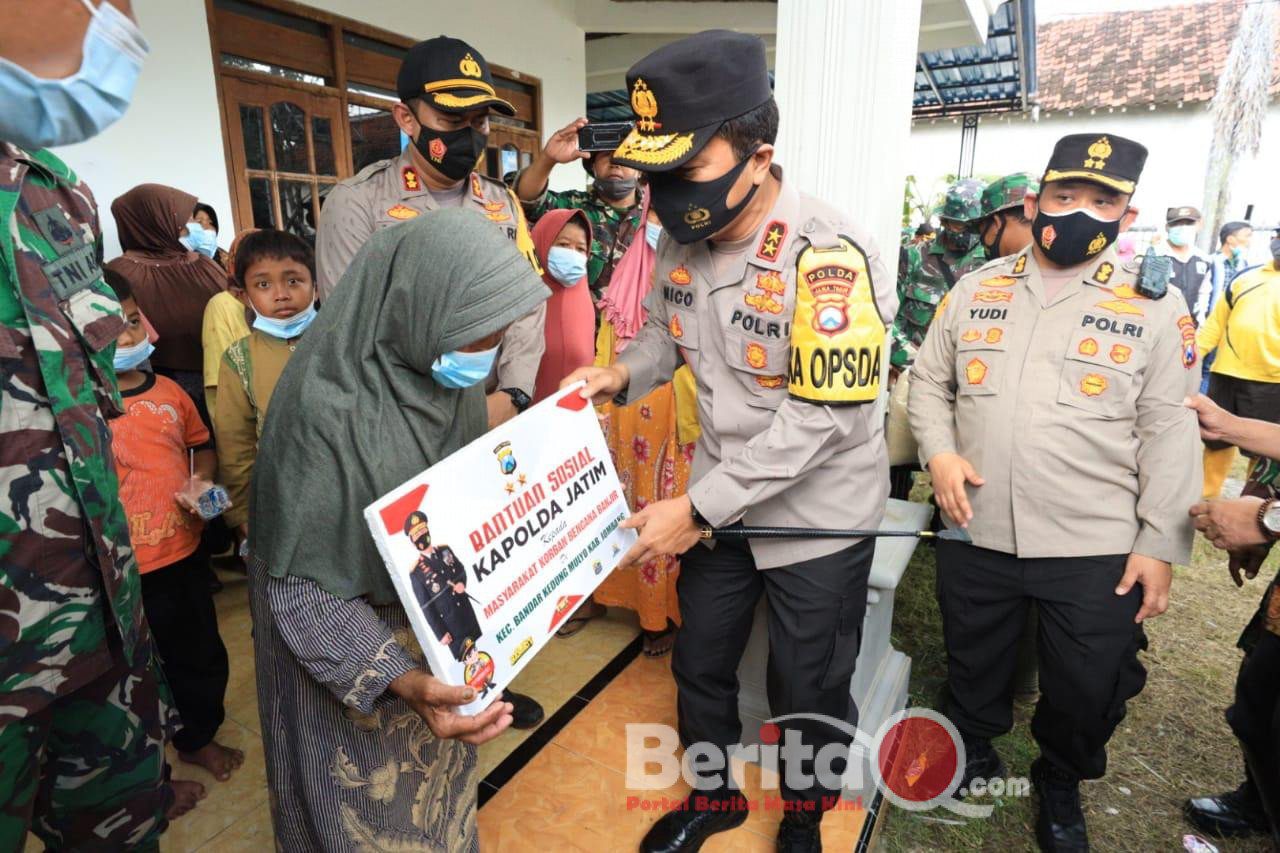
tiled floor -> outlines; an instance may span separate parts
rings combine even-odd
[[[639,656],[588,703],[575,695],[638,635],[634,615],[615,608],[571,639],[555,639],[518,678],[514,687],[543,703],[549,719],[566,702],[581,707],[577,715],[483,806],[478,817],[484,851],[593,851],[632,850],[659,814],[628,805],[628,796],[653,801],[665,796],[676,802],[689,791],[683,783],[666,791],[644,791],[627,786],[625,725],[629,722],[675,723],[675,690],[667,658],[652,660]],[[263,851],[274,848],[256,697],[247,586],[244,576],[223,573],[225,589],[216,596],[221,633],[232,664],[227,696],[227,719],[217,739],[245,751],[245,765],[223,784],[202,769],[179,762],[171,752],[175,778],[203,782],[209,794],[192,813],[175,821],[160,842],[163,853]],[[713,838],[704,851],[772,851],[779,813],[758,810],[741,829]],[[831,850],[853,850],[866,814],[859,809],[830,814],[823,824],[824,844]],[[480,749],[481,776],[486,776],[534,733],[510,730]],[[761,796],[760,770],[748,766],[744,792],[753,800]],[[26,853],[36,853],[42,846],[32,840]],[[765,793],[777,793],[775,784]]]

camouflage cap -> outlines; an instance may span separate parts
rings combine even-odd
[[[1009,208],[1022,206],[1025,196],[1029,193],[1039,193],[1039,180],[1030,172],[1017,172],[1000,178],[994,181],[983,191],[981,199],[981,217],[985,217]]]
[[[982,195],[986,185],[979,179],[970,178],[958,181],[949,188],[942,205],[938,212],[939,217],[965,222],[969,222],[979,218],[982,211]]]

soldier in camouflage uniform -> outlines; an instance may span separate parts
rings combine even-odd
[[[587,123],[586,119],[579,119],[552,135],[532,165],[520,172],[514,186],[530,221],[534,222],[550,209],[579,209],[588,217],[592,228],[592,241],[588,259],[588,283],[593,299],[598,301],[609,284],[613,270],[635,237],[644,237],[645,224],[641,220],[640,193],[637,189],[638,170],[615,164],[609,152],[584,153],[577,148],[577,132]],[[594,182],[589,190],[552,191],[547,188],[548,175],[555,164],[569,163],[579,159]]]
[[[121,412],[113,365],[115,337],[125,328],[119,305],[101,278],[98,216],[92,195],[67,166],[46,151],[30,152],[0,139],[0,518],[0,850],[22,850],[29,828],[51,849],[112,850],[155,848],[173,798],[163,751],[168,696],[153,664],[152,641],[143,616],[138,573],[117,488],[107,417]],[[77,73],[91,83],[101,77],[88,58],[103,56],[101,44],[81,49],[89,19],[44,0],[15,9],[30,28],[42,28],[43,69],[65,66],[55,80]],[[47,99],[25,102],[20,86],[6,102],[3,135],[59,145],[88,137],[81,115],[51,114]],[[93,10],[96,37],[139,66],[146,46],[131,19],[104,3]],[[3,51],[6,60],[21,66],[23,46],[9,43]]]
[[[1016,172],[993,181],[982,193],[980,218],[976,221],[974,230],[987,259],[992,260],[1016,253],[1032,242],[1031,220],[1026,217],[1024,210],[1024,199],[1029,194],[1039,193],[1039,180],[1029,172]]]
[[[957,279],[986,263],[986,258],[971,225],[981,214],[981,196],[986,184],[976,179],[965,179],[955,183],[948,191],[939,214],[941,225],[936,241],[922,246],[904,245],[899,267],[899,308],[892,330],[891,366],[896,373],[909,366],[924,338],[939,303]]]

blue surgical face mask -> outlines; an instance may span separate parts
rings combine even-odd
[[[213,259],[218,247],[216,232],[202,227],[199,223],[193,221],[186,223],[187,235],[179,237],[179,242],[190,251],[194,251]]]
[[[1196,226],[1189,224],[1171,226],[1168,230],[1168,240],[1170,244],[1176,247],[1184,247],[1190,245],[1194,240],[1196,232]]]
[[[273,337],[284,340],[289,340],[301,336],[317,316],[318,312],[313,301],[307,308],[292,316],[284,319],[277,319],[257,314],[253,323],[253,328]]]
[[[446,388],[457,389],[473,386],[485,380],[489,375],[496,360],[499,347],[477,352],[452,351],[443,354],[434,362],[431,369],[433,377],[437,383]]]
[[[646,225],[645,239],[651,249],[656,250],[659,239],[662,233],[662,227],[660,223],[647,222]]]
[[[1244,256],[1244,247],[1237,245],[1231,248],[1230,254],[1233,260],[1238,261]]]
[[[548,252],[547,263],[547,270],[557,281],[566,286],[573,286],[587,275],[587,256],[573,249],[554,245]]]
[[[114,356],[114,367],[117,372],[133,370],[146,361],[154,351],[154,345],[145,337],[140,343],[127,347],[117,346]]]
[[[88,0],[81,0],[92,16],[82,47],[82,64],[78,71],[66,78],[52,80],[40,78],[13,62],[0,57],[0,138],[29,150],[79,143],[96,135],[119,119],[128,107],[149,46],[134,22],[105,0],[96,7]]]

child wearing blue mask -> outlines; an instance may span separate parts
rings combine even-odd
[[[172,740],[181,760],[202,766],[224,782],[243,762],[243,753],[213,740],[225,717],[224,697],[229,674],[227,654],[219,634],[209,578],[208,559],[199,546],[204,523],[191,497],[210,488],[218,462],[208,432],[190,396],[173,380],[142,369],[153,350],[127,280],[110,269],[103,274],[121,304],[127,326],[117,339],[114,361],[124,414],[110,421],[120,501],[126,516],[141,579],[143,605],[182,724]]]
[[[297,236],[273,228],[247,234],[238,245],[233,266],[237,288],[242,288],[254,315],[249,336],[234,343],[224,352],[219,369],[213,425],[219,451],[219,475],[234,505],[224,516],[242,542],[248,537],[249,490],[258,444],[271,396],[303,333],[317,317],[314,255],[309,245]]]
[[[560,380],[575,369],[592,364],[595,354],[595,306],[587,285],[591,230],[586,214],[579,209],[549,210],[535,225],[531,234],[539,260],[544,270],[543,280],[551,290],[545,325],[546,348],[540,364],[535,386],[534,403],[558,390]]]

